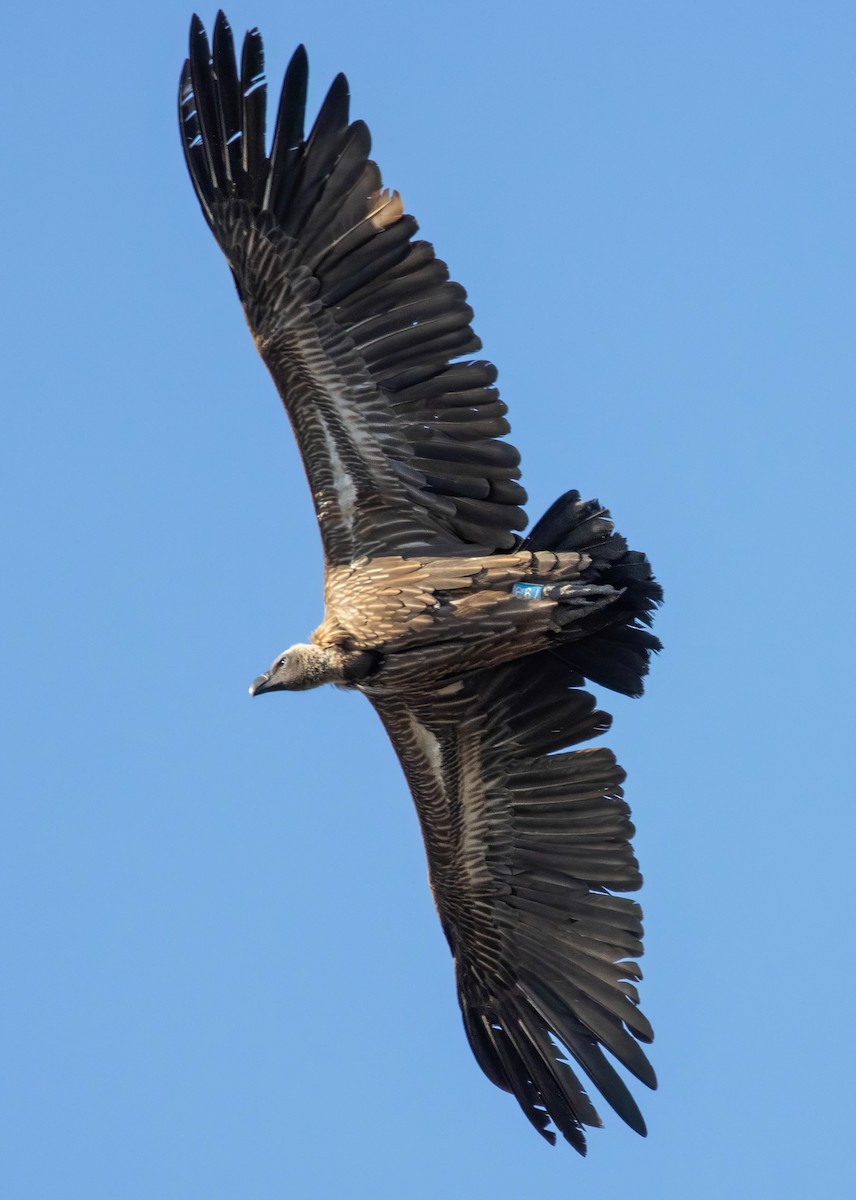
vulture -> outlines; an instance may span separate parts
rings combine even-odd
[[[304,130],[308,56],[301,45],[290,60],[268,145],[263,45],[258,30],[248,32],[238,64],[230,26],[221,11],[211,41],[195,15],[179,90],[180,128],[187,166],[204,217],[228,262],[256,346],[271,374],[296,437],[313,498],[324,552],[324,617],[308,641],[282,652],[249,689],[253,695],[334,685],[362,692],[374,707],[396,751],[418,812],[435,903],[451,951],[465,1034],[481,1069],[494,1084],[512,1094],[535,1129],[553,1144],[558,1131],[580,1154],[586,1151],[585,1128],[601,1126],[594,1091],[637,1133],[646,1133],[640,1111],[613,1059],[649,1088],[657,1082],[641,1045],[654,1035],[638,1004],[641,909],[627,894],[641,886],[621,768],[608,748],[580,746],[608,730],[611,720],[584,688],[586,680],[631,697],[641,694],[651,654],[661,646],[648,627],[662,594],[644,554],[630,549],[601,504],[567,490],[526,535],[525,495],[493,364],[481,358],[466,294],[407,213],[398,191],[384,188],[364,122],[349,120],[349,83],[337,75],[307,136]]]

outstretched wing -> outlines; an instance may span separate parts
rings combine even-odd
[[[550,1120],[575,1148],[585,1154],[584,1126],[602,1123],[583,1085],[562,1055],[563,1049],[625,1121],[642,1135],[646,1130],[639,1109],[604,1048],[647,1086],[656,1087],[655,1075],[638,1042],[652,1041],[652,1029],[638,1007],[638,958],[642,952],[641,910],[635,902],[612,893],[636,890],[642,882],[630,843],[633,830],[620,785],[625,775],[607,748],[555,753],[605,732],[611,721],[580,686],[584,680],[548,651],[509,665],[472,674],[428,696],[387,701],[371,696],[401,761],[419,813],[435,899],[455,963],[458,992],[468,1039],[481,1068],[495,1084],[513,1093],[535,1128],[553,1142]]]
[[[494,383],[496,369],[485,361],[453,361],[482,347],[469,325],[472,315],[463,287],[449,280],[447,268],[426,241],[412,241],[418,223],[404,212],[399,193],[384,190],[377,166],[369,159],[370,135],[362,121],[348,122],[348,85],[342,74],[334,80],[308,138],[303,132],[308,59],[300,46],[286,74],[270,153],[265,144],[266,90],[261,36],[253,29],[245,39],[239,73],[229,26],[221,12],[216,19],[212,51],[198,17],[192,19],[189,59],[182,70],[179,99],[181,130],[188,167],[204,214],[230,264],[255,342],[273,377],[291,420],[312,490],[327,559],[331,565],[382,554],[471,554],[511,548],[525,523],[516,449],[500,439],[509,429]]]

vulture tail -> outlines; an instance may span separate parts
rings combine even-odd
[[[578,551],[591,556],[592,564],[587,574],[588,581],[613,586],[621,594],[615,601],[572,623],[566,634],[558,633],[552,652],[588,679],[625,695],[638,696],[642,694],[651,654],[661,649],[661,642],[649,629],[655,608],[662,600],[662,587],[655,581],[648,558],[641,552],[628,549],[626,540],[615,531],[610,513],[595,500],[583,502],[577,491],[571,490],[562,495],[535,525],[521,548],[559,552]]]

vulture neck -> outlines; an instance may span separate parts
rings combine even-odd
[[[337,646],[323,648],[316,645],[299,644],[290,648],[285,655],[289,677],[289,690],[309,690],[330,682],[343,687],[352,686],[369,673],[375,656],[367,652],[345,650]]]

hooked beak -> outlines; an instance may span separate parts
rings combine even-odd
[[[277,685],[270,686],[271,677],[270,673],[263,673],[254,680],[249,688],[249,695],[254,696],[270,691],[277,690]]]

